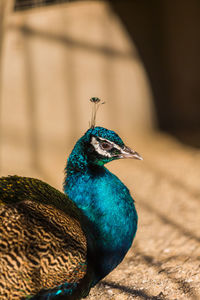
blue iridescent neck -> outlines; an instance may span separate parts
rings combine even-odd
[[[68,160],[66,170],[66,176],[64,184],[64,192],[72,199],[88,218],[93,228],[93,238],[96,243],[96,276],[93,285],[110,272],[121,262],[131,245],[137,229],[137,214],[134,206],[134,202],[126,186],[113,174],[106,169],[103,165],[94,163],[90,158],[88,149],[85,149],[87,142],[89,142],[91,132],[88,131],[76,144]]]

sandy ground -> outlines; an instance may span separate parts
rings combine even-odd
[[[144,161],[127,160],[114,162],[108,168],[120,177],[129,188],[136,201],[136,205],[139,217],[139,228],[133,246],[122,263],[96,287],[91,290],[88,300],[104,300],[108,299],[119,300],[137,299],[172,300],[190,299],[195,300],[200,299],[200,235],[199,231],[200,219],[200,150],[184,146],[169,136],[157,133],[143,136],[137,139],[129,140],[129,145],[135,148],[144,157]],[[7,162],[4,154],[5,165],[3,174],[14,173],[40,177],[56,186],[62,175],[52,175],[51,181],[47,176],[25,170],[23,172],[23,162],[20,161],[20,172],[15,168],[13,155],[17,151],[7,144]],[[49,174],[53,169],[53,163],[49,164]],[[55,154],[51,153],[51,161]],[[10,167],[8,161],[13,162]],[[54,158],[54,164],[58,164]],[[58,173],[55,167],[55,174]]]

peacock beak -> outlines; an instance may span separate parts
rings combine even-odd
[[[134,159],[143,160],[143,159],[137,152],[126,146],[124,146],[121,150],[121,154],[120,158],[130,158]]]

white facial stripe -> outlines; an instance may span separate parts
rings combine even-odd
[[[121,151],[121,147],[116,144],[113,142],[111,142],[111,141],[104,138],[98,137],[100,140],[105,141],[112,145],[113,145],[113,147],[120,151]]]
[[[111,154],[105,150],[101,149],[100,145],[96,138],[94,137],[92,137],[91,142],[91,143],[95,149],[100,155],[108,157],[111,157]],[[107,141],[110,143],[110,141],[106,140]],[[104,140],[106,139],[102,139],[100,140]]]

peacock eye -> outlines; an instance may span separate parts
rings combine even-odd
[[[111,150],[113,147],[113,145],[107,142],[104,142],[100,143],[101,148],[104,150]]]

